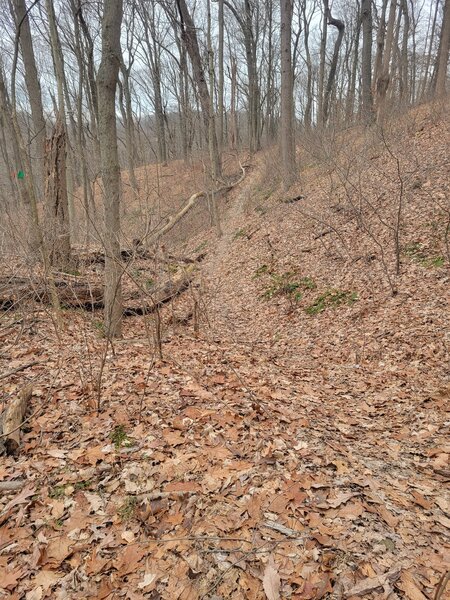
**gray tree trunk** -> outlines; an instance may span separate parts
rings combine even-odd
[[[295,143],[294,134],[295,126],[293,92],[293,80],[292,57],[291,41],[292,31],[292,0],[281,0],[281,72],[281,120],[280,135],[281,153],[283,176],[283,184],[285,191],[291,186],[295,178]]]
[[[449,56],[450,44],[450,0],[445,0],[443,19],[440,38],[435,83],[435,92],[437,96],[441,96],[445,95],[447,78],[447,68]]]
[[[364,123],[369,123],[374,119],[373,106],[372,81],[372,37],[373,33],[372,10],[372,0],[362,0],[361,9],[363,38],[361,70],[362,86],[362,115]]]
[[[121,57],[120,38],[120,33],[123,9],[122,0],[105,0],[102,21],[102,44],[101,61],[97,77],[98,93],[98,124],[101,160],[101,170],[104,196],[105,224],[105,331],[108,338],[121,336],[122,306],[121,279],[122,273],[120,247],[120,172],[117,142],[117,130],[115,106],[116,91]]]
[[[11,0],[13,5],[13,13],[15,17],[16,26],[20,26],[20,32],[19,37],[20,45],[24,67],[24,75],[30,106],[34,131],[36,156],[37,157],[35,173],[35,180],[37,185],[38,193],[42,195],[44,187],[44,156],[46,137],[46,126],[43,109],[41,90],[34,52],[27,9],[25,0]]]
[[[208,87],[202,63],[195,26],[186,4],[185,0],[177,0],[177,4],[181,20],[182,34],[182,38],[192,63],[194,80],[197,87],[206,131],[210,138],[209,142],[211,146],[212,171],[217,177],[221,177],[221,162],[216,133],[214,115],[211,109],[211,102],[210,93],[212,94],[214,90],[208,90]]]

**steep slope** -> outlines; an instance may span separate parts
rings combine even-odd
[[[124,339],[110,345],[101,337],[98,316],[71,310],[64,314],[64,330],[57,329],[44,309],[12,320],[1,358],[2,372],[31,361],[27,368],[4,379],[6,399],[28,382],[35,386],[30,419],[19,458],[2,457],[0,483],[21,479],[24,487],[12,498],[0,496],[0,584],[6,597],[28,598],[235,599],[406,598],[412,600],[446,597],[439,583],[450,568],[448,537],[450,510],[448,485],[449,331],[449,117],[425,107],[380,130],[304,137],[299,152],[302,179],[286,196],[277,191],[277,153],[254,157],[244,184],[221,201],[222,238],[208,227],[207,206],[201,206],[201,222],[184,221],[170,243],[187,240],[187,251],[205,247],[208,255],[198,270],[197,284],[160,312],[161,319],[134,317],[124,320]],[[154,336],[162,334],[162,359],[155,349]],[[397,247],[401,273],[396,276]]]

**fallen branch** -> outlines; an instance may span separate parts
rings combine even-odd
[[[316,240],[326,236],[334,231],[333,229],[329,229],[324,231],[323,231],[319,233],[314,236],[314,240]]]
[[[39,364],[39,361],[33,361],[31,362],[11,370],[5,373],[1,374],[0,375],[0,380],[7,378],[19,372],[23,371],[36,365]]]
[[[124,316],[136,316],[149,314],[157,310],[157,309],[185,291],[189,286],[191,282],[191,277],[186,276],[178,280],[171,280],[162,285],[162,286],[150,294],[151,298],[151,303],[134,307],[129,306],[124,308],[123,312]]]
[[[450,570],[448,570],[442,577],[436,589],[434,600],[440,600],[443,596],[446,590],[447,584],[449,583],[450,579]]]
[[[310,530],[304,531],[298,531],[285,526],[274,521],[265,521],[262,525],[268,528],[276,531],[282,534],[294,539],[301,540],[306,537],[310,537]]]
[[[3,493],[12,491],[16,491],[20,489],[25,485],[26,481],[27,480],[15,480],[13,481],[6,481],[0,482],[0,493]]]
[[[171,230],[197,202],[200,198],[204,197],[211,193],[210,191],[205,190],[194,194],[193,194],[179,212],[169,217],[168,222],[160,229],[151,235],[149,243],[153,242],[160,238]],[[233,188],[241,183],[245,179],[246,173],[244,165],[240,165],[242,173],[238,180],[232,183],[226,184],[212,192],[215,195],[229,191]]]

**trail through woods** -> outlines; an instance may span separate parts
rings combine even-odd
[[[404,219],[404,247],[416,249],[402,256],[402,276],[397,295],[391,294],[373,239],[350,220],[345,198],[334,189],[332,203],[313,169],[289,198],[304,194],[304,200],[286,203],[283,195],[265,194],[265,161],[259,156],[241,187],[231,193],[222,223],[223,237],[197,235],[192,247],[207,238],[207,256],[197,272],[197,285],[163,308],[163,360],[154,355],[152,317],[129,317],[124,324],[124,337],[106,351],[96,318],[78,310],[63,313],[64,331],[56,331],[43,307],[15,316],[1,359],[4,403],[28,383],[33,386],[32,411],[37,414],[25,427],[19,457],[1,457],[0,482],[23,481],[22,489],[0,493],[0,587],[5,598],[256,599],[376,598],[443,599],[450,593],[438,585],[450,567],[448,533],[450,528],[448,411],[450,395],[448,379],[449,285],[448,263],[435,258],[444,254],[440,232],[446,217],[429,199],[448,190],[448,118],[440,124],[419,123],[404,145],[406,158],[414,151],[422,169],[408,180],[409,194]],[[381,168],[386,170],[386,197],[395,198],[395,164],[382,154],[365,182],[367,196],[379,185]],[[97,414],[99,357],[106,356],[100,384],[102,410]],[[375,218],[370,224],[386,245],[392,239]],[[195,295],[199,308],[197,336],[189,313]],[[12,370],[36,360],[24,372]]]

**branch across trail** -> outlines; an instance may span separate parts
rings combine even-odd
[[[170,231],[197,203],[202,198],[207,196],[212,191],[203,190],[192,195],[178,213],[170,216],[166,224],[151,235],[150,242],[154,242],[155,241]],[[244,181],[246,174],[245,166],[240,163],[241,173],[239,178],[234,182],[225,185],[217,189],[212,192],[215,196],[221,193],[228,192]]]

